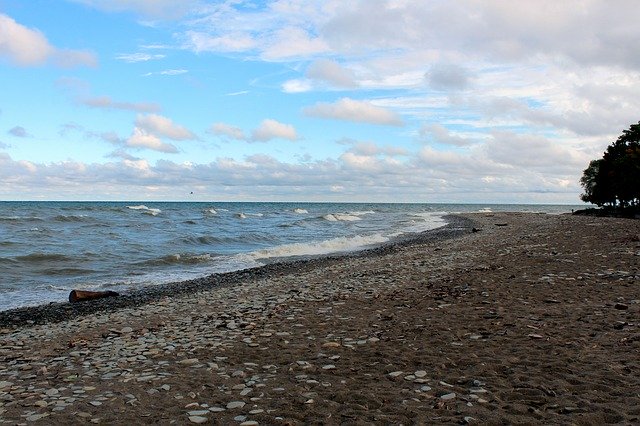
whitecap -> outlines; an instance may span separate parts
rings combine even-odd
[[[308,211],[305,209],[300,208],[296,208],[295,210],[294,208],[294,213],[301,214],[308,214]]]
[[[332,222],[343,221],[357,221],[361,220],[361,218],[355,215],[349,214],[345,214],[336,213],[332,214],[328,214],[322,217],[326,220]]]
[[[389,241],[389,238],[379,234],[366,236],[340,237],[318,242],[287,244],[267,249],[259,250],[249,254],[255,259],[261,259],[291,257],[296,256],[307,256],[322,255],[332,253],[355,251],[369,246],[383,243]]]
[[[136,205],[134,206],[127,206],[128,209],[137,210],[148,210],[149,208],[145,205]]]

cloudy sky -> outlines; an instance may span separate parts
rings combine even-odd
[[[457,0],[218,0],[0,0],[0,200],[214,200],[577,203],[581,171],[627,128],[640,119],[640,9],[637,0]]]

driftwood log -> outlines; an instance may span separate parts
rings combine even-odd
[[[119,296],[118,292],[110,291],[90,291],[76,290],[72,290],[69,295],[69,302],[73,303],[78,302],[97,299],[111,297]]]

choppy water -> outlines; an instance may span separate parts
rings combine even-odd
[[[443,216],[448,213],[478,211],[535,211],[551,213],[566,212],[577,206],[521,205],[365,204],[306,203],[176,203],[154,202],[137,203],[105,202],[0,202],[0,310],[65,300],[73,288],[124,290],[134,287],[177,281],[223,272],[258,266],[277,259],[352,251],[383,243],[391,239],[444,226]]]

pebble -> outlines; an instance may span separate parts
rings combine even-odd
[[[414,373],[414,376],[418,378],[422,378],[426,377],[427,373],[427,372],[423,370],[419,370]]]
[[[442,400],[451,400],[456,398],[456,393],[450,393],[440,396],[441,401]]]
[[[189,421],[193,423],[200,424],[204,423],[208,421],[208,419],[207,417],[197,416],[189,416]]]
[[[226,406],[227,409],[231,409],[240,408],[244,407],[246,404],[245,402],[241,401],[231,401],[233,402],[229,402]]]

